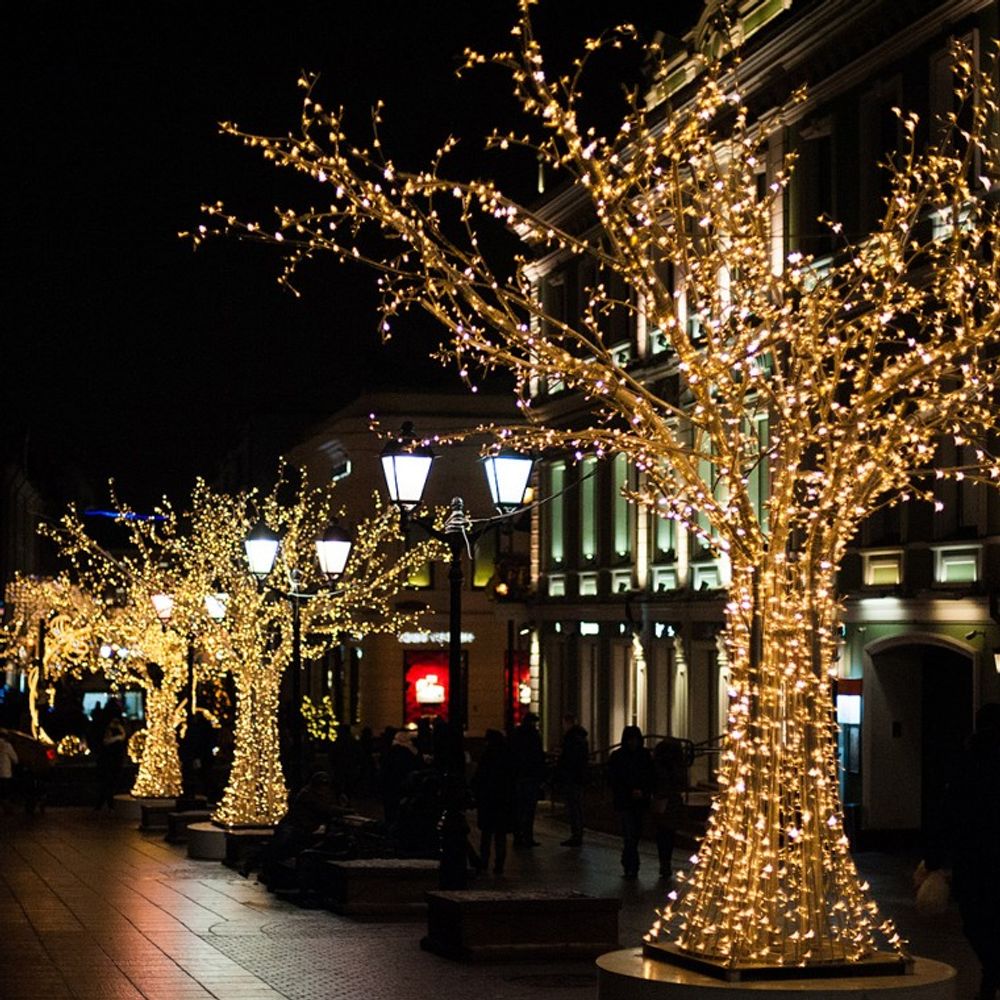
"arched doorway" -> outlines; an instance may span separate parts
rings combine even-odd
[[[974,725],[973,651],[960,648],[961,644],[943,638],[911,635],[879,640],[865,649],[863,742],[864,804],[863,826],[867,829],[916,832],[927,828],[942,801],[945,783]]]

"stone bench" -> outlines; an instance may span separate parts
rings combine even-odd
[[[164,839],[170,843],[184,843],[188,837],[188,827],[194,823],[200,823],[209,821],[211,817],[211,810],[205,809],[191,809],[193,810],[174,811],[167,814],[167,832]]]
[[[176,810],[176,799],[163,799],[161,800],[142,800],[140,806],[140,818],[139,829],[144,831],[153,830],[166,830],[168,826],[168,819],[169,813]]]
[[[538,958],[590,958],[618,948],[618,922],[621,900],[614,897],[593,897],[572,891],[431,891],[427,893],[428,932],[420,947],[446,957],[475,960]]]
[[[128,793],[114,795],[113,806],[115,814],[125,820],[139,822],[142,818],[142,805],[168,804],[172,810],[176,808],[176,799],[170,798],[137,798]]]
[[[426,893],[439,885],[439,862],[435,860],[413,859],[360,859],[327,861],[322,864],[319,891],[330,908],[339,914],[360,918],[422,918],[427,911]]]
[[[224,829],[225,845],[223,863],[228,867],[238,870],[247,859],[248,855],[266,846],[274,835],[274,827],[248,827],[246,828],[228,828]]]
[[[187,852],[189,859],[223,861],[226,855],[226,847],[225,830],[210,821],[190,823],[187,828]]]

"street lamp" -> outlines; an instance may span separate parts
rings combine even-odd
[[[399,438],[387,442],[380,456],[390,500],[399,508],[403,522],[417,524],[431,537],[448,545],[450,554],[449,575],[449,662],[448,717],[449,751],[445,767],[446,789],[442,830],[441,887],[445,889],[463,888],[467,885],[466,846],[468,830],[465,818],[465,772],[463,721],[465,716],[464,692],[462,683],[461,600],[463,579],[462,554],[470,551],[477,540],[523,506],[534,462],[532,458],[505,448],[484,458],[483,466],[498,515],[481,521],[476,528],[466,512],[463,498],[453,497],[443,529],[439,529],[431,518],[416,516],[435,455],[428,445],[416,442],[411,422],[403,425]]]
[[[299,586],[299,570],[291,569],[288,574],[289,590],[273,589],[272,593],[289,601],[292,612],[292,739],[289,781],[295,791],[302,787],[303,733],[303,720],[301,712],[301,603],[318,595],[302,591]],[[321,571],[327,580],[332,583],[342,575],[348,561],[353,543],[349,534],[337,524],[333,524],[315,542],[316,557]],[[280,537],[261,520],[250,533],[244,543],[248,566],[261,587],[272,571],[280,546]]]
[[[194,712],[195,687],[194,678],[194,645],[192,636],[190,634],[186,637],[187,641],[186,662],[188,696],[187,700],[186,723],[189,728]],[[173,596],[164,592],[152,594],[150,599],[155,613],[165,631],[171,620],[175,602]]]

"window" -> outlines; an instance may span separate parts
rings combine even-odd
[[[556,566],[561,565],[564,559],[564,514],[565,508],[563,492],[565,488],[565,462],[555,462],[548,466],[547,473],[548,477],[547,490],[550,500],[543,509],[546,513],[546,526],[548,538],[548,553],[549,563]]]
[[[565,576],[561,575],[549,575],[547,581],[547,592],[550,597],[563,597],[566,593],[566,585]]]
[[[677,573],[675,568],[654,567],[653,572],[653,591],[659,593],[677,589]]]
[[[967,546],[959,548],[935,548],[935,582],[941,584],[971,584],[979,581],[981,550],[980,546]]]
[[[411,588],[420,590],[433,589],[434,585],[434,578],[433,563],[429,561],[419,567],[415,568],[407,580],[407,586]]]
[[[721,586],[721,577],[720,570],[717,564],[710,564],[696,565],[692,567],[693,577],[693,586],[695,590],[701,590],[716,589]]]
[[[626,593],[632,589],[633,577],[631,569],[613,570],[611,576],[612,593],[617,594]]]
[[[475,547],[472,577],[472,587],[479,589],[486,587],[496,572],[498,548],[498,533],[492,530],[480,538]]]
[[[797,171],[798,181],[798,232],[793,234],[793,242],[805,252],[818,258],[833,252],[833,234],[822,218],[832,218],[835,212],[834,183],[834,148],[831,118],[816,119],[802,129]]]
[[[889,587],[901,584],[902,580],[902,552],[898,550],[885,550],[863,553],[864,585],[870,587]]]
[[[616,455],[612,461],[612,492],[613,542],[615,556],[620,559],[630,557],[632,550],[632,522],[635,507],[621,492],[630,485],[628,459],[623,455]]]
[[[580,554],[585,561],[595,561],[597,554],[597,524],[596,520],[597,500],[597,458],[589,457],[582,460],[579,465],[580,487]]]
[[[671,518],[654,515],[655,529],[655,540],[656,560],[676,558],[676,544],[677,522]]]
[[[579,594],[581,597],[586,596],[598,596],[598,575],[595,571],[591,573],[580,573],[578,578],[579,586]]]

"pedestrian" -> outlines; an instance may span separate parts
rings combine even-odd
[[[471,782],[477,810],[477,826],[481,833],[478,866],[483,870],[488,868],[492,847],[494,859],[493,874],[503,874],[507,848],[507,834],[512,829],[514,812],[514,769],[510,751],[503,733],[494,729],[487,729],[485,735],[486,745]]]
[[[514,792],[515,814],[513,843],[515,848],[528,848],[539,845],[534,838],[534,822],[537,805],[545,775],[545,757],[541,736],[538,730],[539,717],[534,713],[528,712],[512,735],[511,741],[515,786]]]
[[[928,872],[942,868],[950,857],[952,867],[952,892],[958,903],[964,933],[981,964],[981,982],[977,1000],[995,1000],[1000,990],[1000,702],[984,703],[977,713],[975,730],[947,788],[941,814],[943,835],[927,856],[925,865]]]
[[[682,824],[685,812],[684,794],[687,788],[688,773],[682,742],[676,739],[666,738],[657,744],[653,752],[653,771],[652,808],[659,863],[659,872],[661,880],[670,881],[673,876],[672,856],[678,827]]]
[[[114,805],[114,796],[117,792],[120,778],[124,765],[127,747],[127,735],[120,717],[111,709],[107,714],[97,752],[96,768],[97,774],[98,794],[94,809],[99,811],[105,803],[110,810]]]
[[[397,821],[404,785],[408,777],[423,766],[423,762],[418,751],[415,732],[403,729],[395,732],[391,744],[386,753],[381,776],[381,783],[385,825],[392,830]]]
[[[608,767],[614,807],[619,816],[623,840],[621,859],[624,877],[629,880],[637,878],[640,865],[638,849],[643,820],[650,803],[654,776],[652,755],[645,747],[641,730],[637,725],[624,726],[621,738],[621,745],[609,756]]]
[[[13,786],[14,765],[19,764],[19,758],[13,746],[4,736],[0,734],[0,806],[6,814],[12,812],[10,803]]]
[[[207,799],[212,787],[212,770],[217,739],[215,728],[212,723],[202,711],[196,710],[189,719],[179,749],[179,753],[182,770],[182,785],[185,798],[189,799],[193,808],[195,798],[202,797]]]
[[[583,817],[583,796],[588,777],[589,761],[588,731],[579,725],[575,716],[568,712],[563,717],[563,733],[560,752],[556,767],[556,779],[564,798],[570,832],[569,838],[560,844],[565,847],[578,847],[582,845],[584,824]]]
[[[249,853],[237,871],[246,878],[250,870],[260,864],[261,880],[268,884],[272,882],[281,862],[296,856],[302,851],[314,845],[325,831],[326,826],[335,815],[344,813],[338,807],[330,775],[326,772],[321,771],[313,774],[306,785],[296,794],[286,814],[275,827],[274,833],[267,845],[261,850]]]

